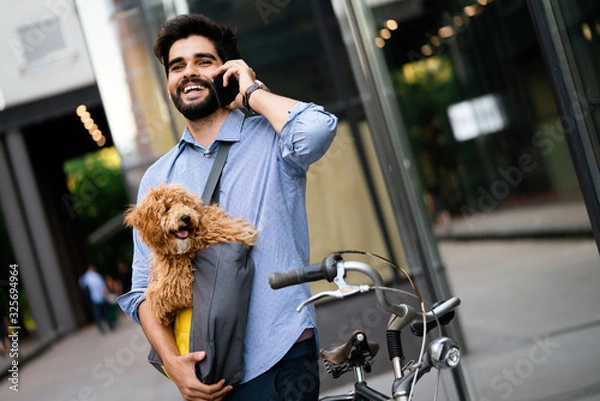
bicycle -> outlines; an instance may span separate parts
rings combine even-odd
[[[344,298],[357,294],[374,290],[378,304],[392,314],[387,327],[386,335],[388,354],[391,361],[394,378],[390,397],[372,388],[367,384],[366,373],[370,372],[375,357],[380,347],[376,342],[368,341],[363,330],[354,331],[347,342],[322,349],[319,354],[324,360],[326,371],[336,379],[343,374],[352,370],[355,376],[354,389],[347,394],[321,397],[319,401],[380,401],[385,400],[408,401],[412,400],[415,383],[433,369],[454,369],[459,365],[461,358],[460,346],[454,340],[441,334],[441,326],[449,323],[455,315],[455,310],[460,304],[460,299],[456,297],[434,304],[429,312],[425,310],[425,304],[420,293],[408,274],[392,262],[382,257],[371,253],[359,251],[339,251],[329,255],[320,263],[284,272],[273,273],[269,277],[270,286],[275,289],[312,281],[325,280],[332,282],[337,286],[337,290],[318,293],[303,302],[297,307],[298,312],[307,305],[325,297]],[[345,261],[341,255],[345,253],[356,253],[377,258],[395,267],[406,276],[420,304],[421,309],[420,318],[412,306],[403,303],[393,304],[384,296],[386,291],[403,291],[385,286],[381,275],[371,266],[361,261]],[[414,335],[423,337],[418,360],[405,364],[400,333],[407,326]],[[346,282],[347,272],[359,272],[372,279],[373,285],[351,285]],[[426,350],[426,334],[436,327],[440,328],[439,336],[430,342]]]

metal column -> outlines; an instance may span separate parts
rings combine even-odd
[[[589,104],[584,104],[580,91],[583,83],[577,82],[577,78],[569,63],[569,57],[572,51],[568,39],[561,37],[560,27],[551,0],[527,0],[529,8],[552,85],[564,128],[566,138],[592,227],[597,247],[600,251],[600,175],[599,156],[595,151],[591,138],[591,125],[586,121],[589,117],[585,113],[589,108]]]
[[[21,276],[20,284],[26,287],[30,306],[36,322],[38,335],[43,342],[55,339],[58,335],[71,331],[77,327],[73,306],[69,300],[68,293],[59,264],[59,261],[43,206],[43,201],[37,187],[26,147],[21,132],[12,129],[0,142],[0,185],[2,189],[0,199],[4,213],[10,238]]]
[[[332,5],[341,28],[344,41],[350,57],[355,78],[363,99],[364,106],[372,133],[373,141],[379,157],[382,171],[390,196],[392,205],[411,271],[423,275],[432,299],[437,300],[446,299],[453,296],[425,208],[421,198],[422,194],[409,144],[406,130],[386,64],[380,49],[375,46],[375,26],[371,12],[363,0],[332,0]],[[462,370],[458,368],[453,373],[457,399],[468,401],[470,399]],[[449,334],[464,345],[463,337],[459,324],[456,322],[448,327]]]

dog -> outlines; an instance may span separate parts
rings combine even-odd
[[[194,280],[192,261],[197,252],[215,244],[236,241],[250,247],[255,245],[258,233],[256,227],[241,218],[233,218],[216,205],[204,205],[201,198],[188,192],[183,185],[176,184],[164,184],[156,188],[150,188],[139,204],[131,206],[125,213],[125,226],[137,229],[140,238],[152,251],[151,257],[149,281],[145,294],[153,314],[161,324],[168,326],[173,322],[178,311],[192,307],[192,284]]]

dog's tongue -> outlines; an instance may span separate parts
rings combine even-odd
[[[183,239],[187,238],[189,234],[189,233],[186,229],[182,229],[177,231],[176,230],[175,234],[178,238]]]

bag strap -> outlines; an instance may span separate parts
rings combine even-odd
[[[210,172],[203,192],[202,199],[205,205],[212,203],[218,203],[219,199],[219,191],[217,190],[223,168],[228,155],[229,150],[233,142],[225,142],[221,141],[212,167]]]

